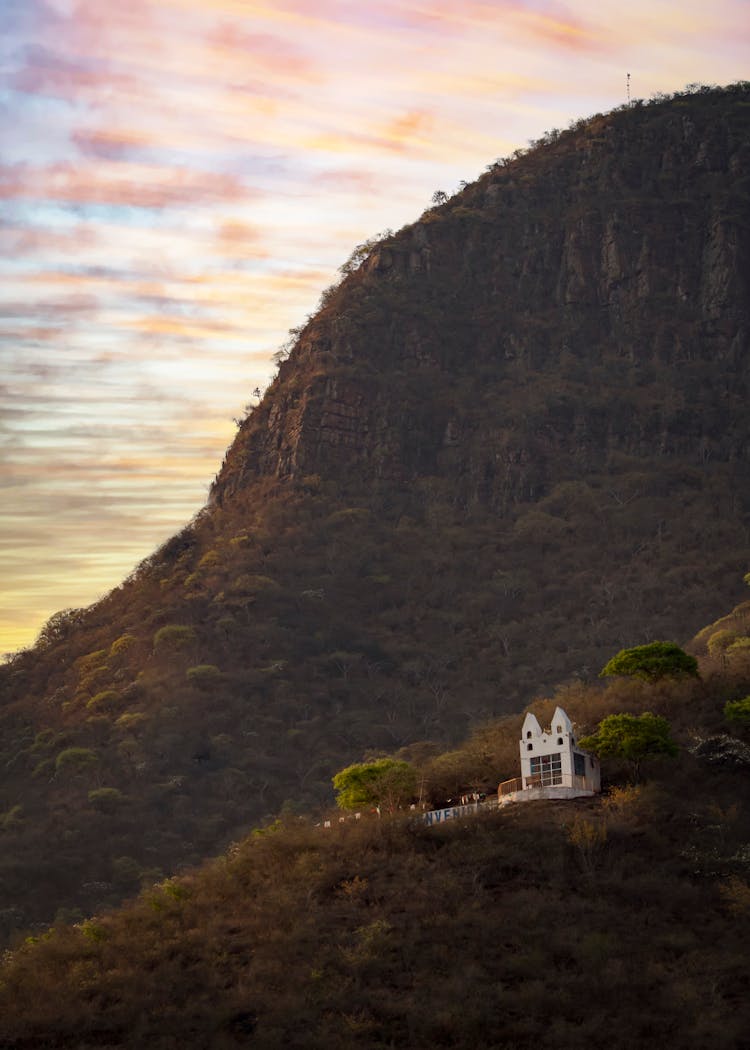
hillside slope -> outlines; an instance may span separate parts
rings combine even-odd
[[[723,664],[702,663],[704,679],[569,687],[534,708],[543,719],[561,699],[572,713],[597,720],[610,711],[650,709],[669,714],[681,751],[677,758],[649,761],[647,782],[629,786],[614,760],[603,763],[609,793],[602,797],[560,802],[530,802],[427,829],[417,818],[368,816],[328,827],[291,815],[233,845],[227,854],[180,878],[146,886],[137,902],[73,927],[59,925],[20,945],[0,962],[0,1043],[6,1050],[125,1048],[228,1050],[235,1046],[315,1048],[447,1047],[477,1050],[572,1050],[590,1041],[620,1050],[668,1045],[687,1050],[740,1050],[747,1045],[749,991],[746,944],[750,920],[750,746],[735,738],[719,760],[707,737],[721,724],[724,701],[750,686],[750,656],[734,649]],[[456,752],[434,756],[419,766],[428,779],[460,769],[464,787],[518,754],[519,717],[486,726]]]
[[[517,710],[537,692],[573,673],[587,679],[620,647],[660,636],[683,640],[741,596],[750,521],[748,371],[750,252],[750,90],[739,87],[694,93],[593,118],[502,163],[411,226],[378,242],[305,325],[261,403],[242,424],[216,479],[208,508],[91,610],[69,610],[51,619],[35,649],[16,655],[0,676],[0,813],[3,817],[1,933],[51,918],[59,908],[89,910],[121,899],[146,876],[200,861],[285,802],[318,805],[328,799],[331,773],[369,748],[391,751],[419,740],[454,741],[488,717]]]

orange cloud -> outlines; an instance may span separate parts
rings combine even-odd
[[[601,51],[608,43],[607,38],[599,31],[585,24],[579,19],[565,16],[562,10],[557,14],[547,14],[530,11],[519,12],[517,16],[519,25],[535,38],[549,41],[565,49],[575,51]]]
[[[276,34],[260,32],[250,32],[230,22],[225,22],[207,36],[205,43],[217,65],[225,71],[228,79],[233,80],[237,73],[247,72],[248,65],[262,67],[265,73],[278,78],[315,82],[322,79],[322,75],[315,62],[298,47]]]

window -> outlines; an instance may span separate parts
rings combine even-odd
[[[574,767],[574,773],[578,776],[585,776],[585,756],[575,752],[573,753]]]
[[[532,733],[531,731],[527,731],[526,737],[528,738],[526,739],[531,739],[532,735]]]
[[[527,743],[527,751],[531,751],[533,750],[533,746],[530,742],[528,745]]]
[[[561,753],[550,755],[532,757],[530,762],[531,768],[531,776],[539,779],[542,786],[555,785],[562,784],[561,759]]]
[[[563,730],[561,725],[559,725],[556,727],[556,731],[558,734],[562,734]]]
[[[560,735],[557,740],[558,745],[563,745],[564,742],[562,737]]]

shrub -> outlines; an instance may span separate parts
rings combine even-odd
[[[710,655],[714,656],[725,652],[729,647],[736,640],[737,636],[735,632],[727,629],[722,629],[712,634],[708,640],[707,647]]]
[[[206,685],[218,681],[221,677],[221,672],[217,666],[210,664],[202,664],[188,668],[186,672],[186,676],[189,681],[199,685]]]
[[[750,727],[750,695],[742,699],[727,702],[724,707],[723,712],[725,717],[729,722],[741,727]]]
[[[86,709],[94,709],[105,710],[112,709],[120,700],[120,694],[115,690],[111,689],[107,689],[101,691],[93,696],[86,704]]]
[[[136,638],[131,634],[125,633],[115,640],[110,647],[109,656],[117,656],[122,655],[132,648],[137,642]]]
[[[205,554],[203,555],[199,562],[199,568],[207,569],[215,567],[220,564],[220,556],[216,550],[210,550]]]
[[[169,652],[182,651],[196,642],[196,634],[193,628],[183,625],[171,624],[161,628],[155,633],[153,641],[153,648],[155,652],[165,651]]]
[[[125,712],[117,718],[115,725],[118,729],[125,730],[133,730],[137,728],[146,721],[146,715],[142,712]]]
[[[109,787],[102,787],[89,791],[88,796],[88,800],[91,805],[100,810],[106,812],[112,812],[124,799],[122,792],[115,788]]]
[[[87,674],[101,667],[106,661],[107,653],[107,649],[101,649],[76,659],[76,666],[82,677]]]
[[[67,772],[78,773],[94,765],[99,762],[98,755],[93,750],[82,747],[72,747],[64,750],[59,753],[55,761],[55,766],[56,772]]]

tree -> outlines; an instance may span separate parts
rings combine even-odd
[[[76,774],[88,769],[99,762],[97,754],[93,750],[82,747],[70,747],[60,752],[57,756],[55,762],[56,773],[68,772]]]
[[[154,652],[161,651],[179,651],[193,645],[196,640],[196,634],[193,628],[189,626],[174,624],[169,624],[156,631],[153,641]]]
[[[579,747],[592,752],[601,758],[613,757],[625,759],[632,768],[634,781],[639,779],[641,763],[644,759],[660,755],[675,756],[679,750],[671,737],[670,725],[665,718],[646,712],[638,716],[627,713],[610,715],[601,721],[594,734],[579,740]]]
[[[674,643],[657,641],[640,646],[621,650],[607,663],[600,673],[600,677],[621,675],[635,677],[651,681],[666,677],[686,675],[698,677],[698,669],[697,660]]]
[[[725,718],[739,728],[750,728],[750,695],[745,698],[727,702],[724,707],[723,711]]]
[[[372,806],[386,808],[388,812],[392,812],[410,800],[416,792],[417,778],[416,770],[409,763],[389,758],[383,758],[371,762],[354,764],[342,770],[333,777],[333,786],[337,793],[336,802],[341,809],[355,810],[361,807]]]

